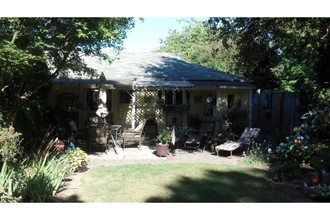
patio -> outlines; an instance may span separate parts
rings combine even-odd
[[[155,145],[152,143],[144,142],[140,149],[133,146],[129,147],[124,150],[120,149],[117,154],[112,147],[108,152],[97,152],[89,154],[90,161],[89,168],[99,165],[127,164],[144,163],[206,163],[229,164],[243,164],[243,157],[234,155],[230,157],[222,156],[217,156],[215,152],[205,151],[199,150],[201,149],[195,150],[178,148],[174,149],[173,148],[169,149],[169,153],[167,157],[160,157],[155,154]]]

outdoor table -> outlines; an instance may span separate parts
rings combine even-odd
[[[114,145],[114,147],[118,146],[118,142],[117,144],[118,139],[116,138],[118,138],[118,134],[119,134],[122,127],[121,125],[110,125],[109,128],[109,134],[111,137],[112,141]]]

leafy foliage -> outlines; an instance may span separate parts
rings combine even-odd
[[[65,177],[70,173],[70,165],[67,158],[61,157],[55,153],[51,152],[47,152],[46,154],[41,157],[32,156],[23,161],[20,165],[21,175],[21,179],[23,180],[22,187],[21,196],[23,202],[44,202],[49,200],[58,190],[63,182]]]
[[[169,127],[165,128],[160,132],[156,138],[157,143],[167,144],[170,143],[171,137],[171,131]]]
[[[281,144],[276,147],[276,152],[279,158],[283,160],[287,160],[294,161],[298,164],[303,164],[309,162],[313,149],[310,143],[310,137],[307,135],[302,135],[298,127],[295,130],[295,134],[294,134],[290,136],[286,137],[286,142],[282,142]]]
[[[246,76],[252,79],[257,83],[259,88],[266,89],[277,89],[283,91],[288,91],[301,92],[307,104],[312,106],[329,98],[327,90],[329,86],[329,63],[325,61],[329,56],[328,48],[330,40],[329,31],[330,19],[326,18],[246,18],[243,17],[239,18],[210,18],[208,22],[213,34],[217,39],[221,39],[224,43],[234,41],[238,51],[236,59],[236,65]]]
[[[105,53],[103,49],[110,48],[117,53],[122,47],[122,41],[126,36],[126,30],[134,27],[134,19],[121,17],[117,18],[111,18],[0,18],[0,113],[3,119],[2,123],[5,127],[12,126],[23,133],[26,142],[30,140],[42,128],[43,124],[46,120],[47,95],[50,90],[51,80],[58,76],[65,76],[71,71],[81,74],[96,75],[96,71],[88,67],[84,60],[83,56],[97,56],[103,59],[111,60]],[[25,126],[30,125],[29,129]]]
[[[0,201],[1,203],[6,202],[17,202],[20,194],[20,181],[16,174],[15,170],[5,162],[2,165],[0,172]]]
[[[230,45],[230,47],[224,47],[221,40],[216,39],[212,38],[211,30],[204,22],[198,21],[192,19],[190,20],[184,20],[187,24],[182,31],[172,30],[166,38],[161,40],[161,45],[158,51],[167,52],[182,54],[182,56],[188,61],[212,68],[222,71],[227,72],[232,72],[236,73],[237,72],[234,55],[235,56],[237,52],[236,45],[232,42],[228,42]]]
[[[21,143],[21,133],[15,132],[13,127],[8,128],[4,128],[0,127],[0,160],[4,162],[16,163],[19,157],[21,157],[22,152]]]
[[[329,126],[329,113],[330,109],[328,105],[321,107],[317,107],[305,113],[302,118],[302,123],[299,127],[295,128],[293,133],[287,136],[285,141],[279,144],[276,148],[276,150],[273,154],[278,160],[275,167],[279,169],[276,171],[279,179],[287,179],[292,174],[284,176],[284,170],[286,173],[286,168],[291,169],[307,164],[309,164],[318,171],[330,169],[329,161],[330,157],[330,152],[328,144],[329,132],[328,128]],[[294,178],[295,171],[292,175]]]
[[[66,157],[68,160],[68,164],[69,162],[71,172],[76,172],[79,168],[83,166],[87,166],[89,162],[89,159],[87,153],[81,149],[77,147],[78,148],[69,148],[69,149],[65,151],[64,155],[62,155],[62,157]]]
[[[269,160],[269,157],[268,157],[271,152],[270,148],[265,149],[265,145],[260,143],[252,143],[250,148],[249,149],[246,153],[244,160],[245,163],[250,164],[268,164]]]
[[[221,114],[221,125],[218,132],[218,136],[224,137],[224,138],[233,140],[240,135],[248,124],[248,114],[246,110],[235,106],[229,109],[223,110]]]
[[[314,198],[318,198],[321,199],[321,198],[329,200],[330,198],[330,186],[325,185],[323,184],[324,185],[311,186],[310,189],[311,189],[310,196]]]
[[[295,161],[288,160],[284,160],[282,161],[277,161],[271,164],[272,171],[273,173],[273,177],[275,181],[283,182],[288,181],[299,178],[301,176],[301,172],[300,165]]]

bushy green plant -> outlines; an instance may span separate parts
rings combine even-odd
[[[76,172],[80,167],[87,166],[89,162],[88,154],[84,151],[78,147],[74,148],[71,148],[65,151],[64,155],[61,156],[68,158],[68,161],[70,165],[70,169],[72,172]]]
[[[319,171],[323,170],[330,171],[330,146],[325,144],[319,143],[312,147],[315,149],[311,157],[310,162],[311,166]]]
[[[264,149],[265,147],[260,143],[256,143],[251,145],[251,149],[248,152],[247,151],[244,159],[245,163],[252,164],[267,164],[269,161],[269,153],[271,153],[271,148]]]
[[[168,128],[165,128],[160,132],[156,138],[156,142],[159,143],[165,144],[170,143],[171,139],[171,132],[170,128],[166,127]]]
[[[282,182],[299,178],[301,174],[301,172],[300,165],[295,161],[285,160],[283,161],[278,161],[272,164],[271,166],[273,174],[273,179],[276,181]]]
[[[322,185],[312,186],[310,187],[311,193],[310,191],[310,196],[314,198],[321,198],[329,200],[330,198],[330,186],[328,186],[324,184]]]
[[[305,113],[302,117],[303,122],[300,127],[301,131],[305,134],[307,134],[312,137],[313,137],[313,141],[316,142],[322,141],[326,139],[329,139],[330,135],[330,105],[328,102],[328,104],[324,106],[316,107],[313,109]]]
[[[56,194],[63,182],[66,175],[68,175],[70,171],[70,165],[67,157],[61,157],[55,153],[49,152],[44,155],[45,156],[39,157],[34,156],[22,162],[23,177],[25,180],[23,184],[22,197],[22,201],[27,202],[43,202],[47,201]]]
[[[233,139],[243,132],[245,128],[248,124],[248,115],[246,110],[235,106],[235,107],[222,111],[221,118],[221,124],[218,133],[219,138],[220,136],[227,139]]]
[[[13,167],[7,165],[7,162],[3,162],[0,172],[0,201],[1,203],[6,202],[16,202],[19,200],[21,181],[17,177],[16,173],[17,174],[13,168]]]
[[[0,126],[0,159],[3,161],[9,161],[13,163],[16,163],[18,158],[22,154],[21,141],[21,133],[15,131],[13,127],[5,128],[1,128]]]
[[[309,162],[311,156],[313,151],[313,149],[310,144],[310,137],[307,135],[302,135],[299,128],[294,128],[295,134],[290,136],[286,137],[286,142],[283,142],[279,144],[276,148],[276,153],[279,158],[283,160],[290,160],[294,161],[299,164],[303,164]]]

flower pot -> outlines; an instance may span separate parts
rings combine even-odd
[[[319,180],[318,175],[317,173],[309,173],[307,176],[310,184],[313,185],[314,185],[318,184]]]
[[[156,144],[156,152],[157,156],[167,156],[168,152],[169,144],[163,144],[160,143]]]

